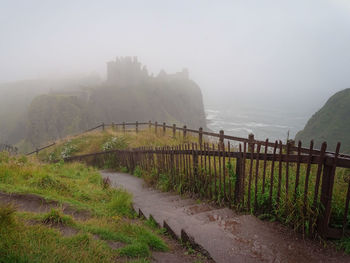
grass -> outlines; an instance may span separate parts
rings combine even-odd
[[[71,163],[67,164],[60,162],[54,164],[42,163],[35,159],[21,156],[16,157],[0,152],[0,191],[7,193],[34,194],[48,200],[58,201],[59,206],[46,213],[33,213],[16,211],[14,207],[9,205],[0,206],[0,262],[108,262],[121,260],[127,258],[138,260],[143,263],[148,261],[152,251],[165,251],[169,248],[156,231],[151,228],[145,220],[136,219],[136,215],[131,208],[132,196],[122,189],[116,189],[106,186],[97,170],[80,163]],[[63,209],[68,206],[77,211],[86,211],[86,220],[81,220],[65,214]],[[77,234],[67,237],[51,226],[69,227],[76,230]],[[116,250],[111,249],[107,244],[107,240],[122,242],[124,246]],[[100,238],[96,240],[95,235]]]
[[[317,165],[312,165],[309,180],[308,187],[306,190],[306,181],[307,165],[303,164],[300,168],[299,183],[296,188],[296,164],[289,164],[289,184],[287,189],[286,184],[286,164],[281,165],[281,174],[277,162],[272,172],[271,167],[272,163],[267,161],[267,168],[265,176],[265,185],[263,193],[263,162],[260,162],[258,168],[256,161],[253,161],[251,183],[251,187],[249,192],[249,182],[250,160],[246,160],[245,171],[245,189],[243,197],[244,201],[237,204],[233,203],[237,174],[235,173],[236,167],[236,161],[234,160],[224,162],[213,158],[207,159],[207,166],[199,164],[197,178],[193,176],[194,172],[192,162],[192,156],[189,157],[190,167],[190,171],[184,172],[180,169],[174,178],[170,172],[164,172],[160,166],[150,171],[144,171],[143,175],[147,182],[152,184],[162,190],[167,190],[172,189],[180,193],[189,192],[194,193],[203,198],[208,198],[219,204],[234,207],[239,210],[244,210],[256,215],[263,219],[273,221],[277,220],[285,224],[306,235],[316,235],[315,229],[318,216],[323,208],[319,200],[320,188],[314,205],[315,184],[317,169]],[[332,203],[330,226],[334,228],[342,228],[345,208],[345,202],[349,180],[350,170],[339,168],[336,171]],[[350,253],[350,238],[346,236],[337,242],[337,246],[347,253]],[[350,230],[350,214],[348,214],[346,229]],[[225,164],[225,175],[219,173],[220,169],[222,170]],[[218,172],[212,171],[215,163]],[[281,181],[280,188],[278,182],[281,175]],[[211,169],[207,168],[211,162]],[[258,177],[256,177],[256,170],[258,170]],[[273,178],[273,184],[271,184],[271,178]],[[157,169],[162,171],[160,174]],[[270,199],[270,192],[272,195]]]
[[[314,222],[319,212],[313,208],[314,187],[317,167],[312,164],[305,207],[303,203],[305,184],[306,165],[301,165],[299,184],[295,193],[296,169],[295,164],[289,164],[289,189],[286,191],[286,164],[282,164],[281,181],[281,188],[278,190],[279,169],[277,161],[273,171],[273,186],[271,186],[271,162],[267,162],[267,168],[264,194],[262,190],[263,161],[260,161],[258,170],[259,174],[257,184],[257,205],[255,205],[255,185],[256,161],[253,161],[251,191],[248,192],[250,164],[250,160],[246,160],[245,176],[245,191],[244,195],[245,201],[241,206],[250,208],[250,212],[261,214],[270,214],[274,217],[296,228],[304,229],[313,227],[306,224],[307,221]],[[139,177],[143,176],[146,181],[164,191],[174,189],[181,193],[188,191],[196,192],[203,196],[207,196],[219,203],[223,203],[225,194],[229,193],[233,194],[237,175],[235,174],[236,164],[233,160],[225,162],[225,178],[220,178],[220,169],[223,169],[222,161],[220,167],[218,158],[210,158],[211,172],[208,167],[209,159],[207,161],[207,166],[199,165],[200,178],[191,179],[192,170],[190,174],[179,171],[176,182],[172,180],[167,172],[163,172],[157,168],[144,172],[139,165],[132,172]],[[41,154],[41,158],[46,158],[55,151],[57,156],[63,146],[68,144],[76,150],[71,155],[75,155],[107,149],[121,149],[154,146],[152,147],[175,146],[185,143],[197,142],[197,137],[189,135],[184,139],[179,132],[174,139],[170,129],[164,135],[160,127],[157,134],[148,128],[137,133],[133,132],[125,133],[111,129],[100,132],[89,133],[61,142],[53,149],[49,149]],[[337,169],[332,205],[332,217],[331,224],[336,227],[341,223],[343,216],[348,181],[350,174],[349,169]],[[130,169],[127,164],[119,165],[113,157],[102,160],[105,168],[116,168],[127,173]],[[192,156],[189,156],[186,162],[193,163]],[[272,199],[267,196],[272,188]],[[214,163],[217,169],[217,175],[215,178]],[[313,217],[311,221],[305,217]],[[279,192],[280,199],[277,198]],[[317,207],[321,206],[317,203]]]
[[[235,186],[237,177],[236,172],[236,161],[232,158],[230,162],[226,159],[225,164],[217,158],[207,158],[207,166],[200,162],[198,168],[198,176],[194,179],[193,160],[191,155],[181,162],[188,162],[191,169],[186,172],[181,169],[176,173],[176,177],[172,177],[170,172],[159,165],[163,160],[157,160],[158,156],[154,156],[156,166],[149,169],[142,168],[141,163],[134,168],[133,172],[135,176],[144,178],[147,183],[165,191],[174,190],[181,194],[188,192],[195,193],[201,197],[209,198],[218,203],[234,206],[238,209],[243,209],[266,219],[280,221],[306,234],[310,234],[314,232],[317,217],[323,208],[319,201],[320,189],[314,206],[314,197],[317,166],[312,164],[308,184],[308,189],[306,189],[306,178],[307,164],[301,164],[298,188],[296,185],[296,164],[289,164],[289,184],[287,190],[286,179],[286,164],[282,163],[281,169],[276,161],[273,171],[271,170],[272,162],[268,160],[265,177],[264,190],[262,177],[263,171],[263,163],[261,159],[258,168],[255,160],[250,168],[250,160],[246,160],[245,169],[245,182],[244,201],[237,205],[233,203]],[[101,136],[108,134],[119,137],[126,144],[122,147],[129,148],[147,146],[161,147],[166,146],[173,146],[197,141],[196,137],[188,137],[185,142],[181,136],[173,138],[171,132],[155,135],[153,131],[146,130],[138,133],[122,133],[108,130],[103,132]],[[330,226],[340,228],[343,220],[346,195],[350,173],[348,169],[337,169],[335,179],[332,206],[332,213]],[[119,163],[115,155],[111,158],[104,158],[101,162],[106,168],[114,168],[126,172],[131,170],[127,162]],[[248,189],[250,169],[252,170],[250,189]],[[257,182],[255,181],[257,169],[259,174]],[[217,170],[215,176],[214,163]],[[225,176],[222,175],[225,167]],[[280,187],[278,182],[281,176]],[[212,169],[208,168],[210,162]],[[347,219],[350,221],[350,214]]]
[[[174,138],[171,130],[167,130],[164,135],[159,128],[157,136],[154,132],[154,128],[151,130],[147,129],[141,130],[137,133],[133,132],[129,132],[123,133],[122,131],[109,128],[102,131],[96,131],[87,133],[73,137],[68,137],[56,143],[55,146],[42,151],[39,154],[39,159],[49,161],[60,159],[66,157],[107,150],[120,149],[135,148],[143,146],[144,147],[149,147],[176,146],[180,144],[194,142],[198,142],[198,138],[189,134],[185,138],[178,132]]]
[[[41,221],[41,222],[45,224],[66,225],[73,225],[73,221],[71,217],[66,215],[64,215],[62,211],[56,209],[52,209],[49,213],[45,214],[45,215]]]
[[[236,163],[234,159],[226,160],[224,165],[221,158],[207,158],[205,166],[201,159],[198,168],[198,178],[193,178],[193,159],[191,155],[179,160],[182,165],[181,169],[177,171],[176,177],[172,177],[170,172],[159,165],[147,170],[139,165],[132,171],[127,162],[121,163],[112,154],[109,158],[103,158],[98,165],[108,168],[115,168],[124,172],[132,172],[136,176],[144,178],[147,183],[165,191],[174,190],[181,194],[188,192],[194,193],[203,198],[208,198],[220,204],[224,204],[248,211],[268,220],[278,220],[306,234],[313,232],[319,212],[323,209],[319,202],[320,190],[314,207],[314,200],[316,173],[317,169],[316,165],[312,165],[307,190],[306,189],[306,164],[301,164],[300,171],[299,184],[296,188],[296,164],[289,164],[289,184],[287,190],[286,179],[286,163],[282,164],[281,172],[277,161],[272,173],[271,167],[272,163],[268,160],[264,184],[262,179],[263,169],[263,161],[260,160],[259,168],[254,160],[252,164],[252,173],[250,191],[248,187],[249,183],[250,160],[246,160],[245,167],[245,182],[244,201],[237,205],[233,204],[235,186],[237,177],[236,170]],[[113,147],[107,149],[121,149],[154,146],[152,147],[175,146],[185,143],[197,142],[197,137],[189,135],[185,140],[179,133],[174,139],[170,130],[163,134],[160,130],[156,136],[153,129],[149,131],[148,129],[141,131],[137,134],[133,132],[124,133],[108,129],[102,132],[81,135],[68,141],[75,149],[72,156],[89,152],[100,151],[107,147]],[[334,186],[332,205],[332,214],[330,223],[332,227],[340,228],[343,220],[346,194],[350,175],[350,169],[337,169]],[[67,144],[67,141],[62,141],[58,147],[41,153],[41,158],[47,159],[53,151],[59,153],[61,146]],[[183,171],[183,163],[189,163],[190,170]],[[154,156],[155,164],[160,163],[157,156]],[[281,183],[279,188],[278,181],[281,175]],[[225,177],[221,174],[225,167]],[[259,174],[255,183],[257,169]],[[348,246],[344,240],[344,247]],[[217,170],[215,174],[214,163]],[[113,144],[113,140],[119,142]],[[87,141],[89,145],[82,143]],[[349,223],[350,215],[347,215]],[[269,193],[272,193],[271,199]]]

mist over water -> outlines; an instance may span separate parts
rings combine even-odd
[[[293,139],[298,131],[303,129],[308,119],[308,116],[304,116],[290,111],[276,110],[266,107],[267,108],[261,107],[233,107],[225,108],[215,105],[206,105],[206,109],[205,109],[208,128],[216,132],[222,129],[226,134],[241,137],[247,138],[249,133],[253,133],[256,139],[263,140],[267,138],[271,141],[278,140],[286,141],[289,131],[289,138]]]

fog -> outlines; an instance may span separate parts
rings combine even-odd
[[[134,55],[156,75],[162,68],[167,72],[175,72],[185,68],[189,69],[190,77],[199,84],[202,90],[205,104],[226,106],[239,105],[262,107],[268,106],[276,109],[293,110],[309,115],[320,107],[334,92],[350,86],[350,2],[346,0],[325,1],[321,0],[265,1],[258,0],[230,1],[179,0],[175,1],[88,1],[84,0],[64,1],[6,1],[2,0],[0,12],[0,82],[63,76],[87,73],[98,73],[104,79],[106,62],[118,56]]]

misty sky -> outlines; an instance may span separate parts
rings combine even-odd
[[[134,55],[152,71],[156,74],[163,68],[169,73],[179,71],[184,67],[188,68],[191,76],[202,88],[206,104],[222,102],[224,105],[242,103],[250,103],[292,106],[298,109],[316,109],[322,106],[326,99],[336,91],[350,87],[350,0],[309,0],[269,1],[261,0],[223,1],[185,0],[168,1],[164,0],[154,1],[104,1],[72,0],[68,1],[32,0],[0,0],[0,82],[47,77],[60,77],[64,75],[96,72],[105,77],[105,62],[119,56]]]

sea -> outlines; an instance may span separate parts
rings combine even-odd
[[[255,139],[264,140],[267,138],[271,141],[280,140],[285,143],[289,139],[294,139],[297,132],[303,129],[311,114],[302,114],[296,110],[288,110],[272,109],[269,107],[248,107],[226,108],[220,106],[210,105],[206,105],[205,109],[207,125],[210,130],[217,132],[220,130],[224,130],[225,134],[230,135],[247,138],[250,133],[254,134]]]

